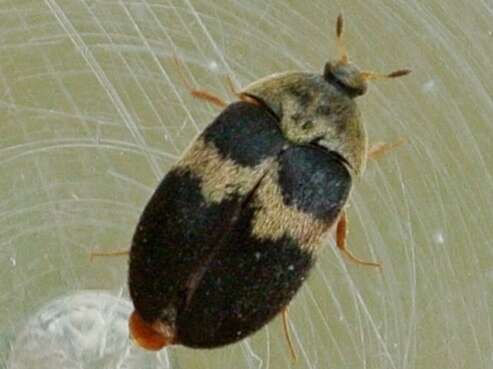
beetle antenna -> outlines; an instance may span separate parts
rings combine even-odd
[[[344,43],[343,39],[344,27],[344,23],[342,14],[339,14],[337,18],[336,27],[336,35],[337,49],[338,47],[340,57],[339,62],[341,64],[347,64],[349,61],[347,50]]]
[[[366,72],[361,72],[361,77],[365,80],[376,80],[389,79],[396,78],[408,75],[412,71],[408,69],[401,69],[385,75],[373,72],[365,71]]]

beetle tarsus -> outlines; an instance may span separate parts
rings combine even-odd
[[[193,97],[204,100],[208,102],[221,108],[227,107],[227,103],[219,97],[208,91],[200,89],[195,89],[189,81],[183,72],[184,67],[182,63],[175,54],[173,59],[177,67],[178,73],[182,81],[186,88]]]
[[[120,251],[101,252],[91,252],[90,255],[90,259],[91,263],[96,257],[104,257],[123,256],[128,256],[130,252],[130,250],[118,250]]]
[[[288,313],[288,307],[287,307],[283,309],[282,315],[283,327],[290,353],[293,360],[295,363],[297,360],[297,355],[289,332]]]
[[[346,248],[344,249],[340,249],[344,256],[353,262],[360,265],[376,267],[380,269],[383,267],[380,263],[367,261],[361,259],[355,256]]]
[[[345,210],[343,210],[340,218],[337,224],[336,233],[336,242],[337,246],[345,257],[351,261],[357,264],[381,268],[382,267],[380,263],[374,262],[366,261],[355,256],[347,249],[347,244],[346,240],[347,234],[347,226],[348,222],[347,217]]]
[[[227,103],[219,97],[205,90],[194,89],[190,89],[189,91],[191,95],[195,98],[204,100],[215,106],[222,108],[226,107]]]
[[[404,144],[408,141],[407,140],[403,138],[401,138],[395,142],[391,143],[378,143],[374,144],[370,147],[368,151],[367,156],[369,159],[378,159]]]

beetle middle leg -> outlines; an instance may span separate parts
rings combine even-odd
[[[404,138],[402,138],[397,141],[392,143],[377,143],[372,145],[369,149],[367,153],[367,157],[370,159],[378,159],[383,156],[387,154],[395,149],[400,146],[407,142]]]
[[[376,262],[372,262],[363,260],[353,255],[347,248],[347,229],[348,221],[346,211],[342,209],[342,212],[337,224],[336,229],[336,242],[337,246],[345,257],[354,262],[361,265],[371,266],[381,268],[381,264]]]
[[[104,252],[91,252],[90,255],[90,259],[91,263],[93,261],[95,257],[104,257],[123,256],[128,256],[130,252],[130,250],[126,249],[128,250],[123,250]]]

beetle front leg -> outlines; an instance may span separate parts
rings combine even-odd
[[[184,68],[181,61],[174,55],[173,59],[177,67],[178,72],[186,88],[193,97],[204,100],[208,102],[221,108],[228,106],[226,102],[216,95],[208,91],[200,89],[195,89],[188,80],[184,74],[183,71]]]
[[[231,93],[240,100],[254,105],[261,106],[262,104],[260,101],[244,93],[238,91],[231,77],[229,75],[225,78]]]
[[[362,265],[371,266],[381,268],[381,264],[379,263],[366,261],[359,258],[353,255],[347,248],[347,234],[348,230],[347,229],[348,221],[346,211],[342,209],[342,212],[337,224],[336,229],[336,244],[338,248],[339,248],[343,255],[353,262]]]
[[[193,89],[189,89],[189,93],[195,98],[204,100],[208,102],[221,108],[227,107],[227,103],[224,101],[219,97],[205,90]]]
[[[228,106],[226,102],[216,95],[215,95],[208,91],[199,89],[193,89],[189,83],[185,79],[185,83],[191,95],[196,98],[205,100],[206,101],[221,108]],[[259,101],[252,97],[244,93],[238,92],[231,78],[232,77],[227,76],[226,81],[231,93],[237,98],[242,101],[253,104],[259,106],[262,104]]]
[[[367,153],[367,154],[368,159],[377,159],[385,155],[407,142],[406,139],[402,138],[397,141],[393,143],[387,144],[389,143],[377,143],[372,145],[369,149]]]
[[[203,89],[195,89],[191,84],[186,77],[183,72],[183,66],[180,60],[174,55],[174,60],[177,67],[178,72],[186,88],[193,97],[199,99],[205,100],[207,102],[220,108],[225,108],[228,104],[221,98],[213,93]],[[231,93],[240,100],[246,102],[256,105],[260,106],[261,104],[259,101],[250,96],[240,92],[238,92],[229,74],[226,79],[229,88]]]

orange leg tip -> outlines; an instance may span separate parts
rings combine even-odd
[[[378,262],[372,262],[363,260],[353,255],[350,251],[345,248],[341,249],[341,250],[344,256],[348,258],[351,261],[357,264],[367,266],[373,267],[377,268],[380,272],[383,268],[382,264]]]
[[[157,351],[173,343],[173,334],[169,334],[167,335],[157,330],[153,325],[148,323],[144,321],[138,313],[135,310],[131,315],[129,319],[129,327],[131,336],[134,342],[139,346],[147,350],[153,351]]]

